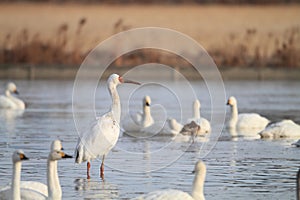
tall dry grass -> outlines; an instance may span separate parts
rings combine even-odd
[[[234,66],[239,67],[286,67],[293,68],[300,67],[300,26],[295,26],[287,29],[282,35],[274,34],[270,32],[266,34],[260,33],[260,30],[253,28],[249,28],[240,34],[230,34],[226,36],[222,42],[207,49],[209,53],[219,67],[230,67]],[[16,34],[10,33],[6,35],[0,47],[0,64],[32,64],[36,65],[45,64],[56,65],[54,64],[67,65],[79,65],[83,60],[90,50],[82,51],[81,47],[84,43],[82,32],[88,19],[84,17],[78,21],[75,31],[75,37],[69,37],[70,33],[69,25],[66,23],[59,25],[54,35],[47,39],[41,39],[40,33],[31,33],[28,29],[24,29],[20,32]],[[173,54],[156,50],[147,49],[133,52],[122,56],[116,59],[112,65],[120,67],[125,66],[134,66],[145,63],[151,62],[155,62],[177,67],[191,66],[186,61]],[[126,24],[121,17],[112,26],[112,34],[129,29],[133,26]],[[103,52],[104,55],[115,52]]]
[[[73,38],[74,41],[70,41],[68,35],[69,29],[69,25],[65,23],[60,25],[57,29],[55,35],[47,39],[41,39],[40,34],[38,33],[30,33],[28,29],[23,29],[20,33],[14,34],[10,33],[5,36],[3,43],[0,47],[0,63],[5,64],[9,63],[10,64],[58,64],[69,65],[80,64],[83,60],[85,56],[85,53],[80,52],[81,42],[81,31],[84,26],[86,22],[86,18],[81,18],[78,23],[75,35]],[[73,48],[67,49],[68,42],[73,44]]]

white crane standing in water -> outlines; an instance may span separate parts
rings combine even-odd
[[[112,105],[110,111],[103,115],[97,118],[93,124],[88,130],[84,132],[82,136],[78,138],[78,141],[75,152],[76,158],[75,162],[80,163],[87,160],[87,178],[90,179],[90,161],[97,158],[102,156],[102,161],[100,169],[100,177],[104,180],[104,160],[107,153],[114,147],[117,142],[119,136],[120,128],[119,123],[120,125],[121,108],[120,99],[117,91],[117,87],[119,84],[126,83],[141,84],[130,80],[126,80],[122,77],[116,74],[112,74],[108,79],[107,84],[112,100]]]

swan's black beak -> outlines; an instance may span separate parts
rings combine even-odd
[[[24,155],[26,154],[20,154],[20,159],[23,160],[29,160],[29,158]]]
[[[19,95],[19,92],[16,90],[13,92],[18,95]]]
[[[148,102],[146,102],[146,106],[150,106],[150,103]]]
[[[67,154],[65,154],[61,157],[64,158],[72,158],[74,157]]]
[[[230,102],[228,100],[226,105],[230,105]]]

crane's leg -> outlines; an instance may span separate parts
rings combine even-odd
[[[90,172],[89,174],[90,170],[91,165],[89,161],[87,163],[87,179],[90,179]]]
[[[104,179],[104,163],[105,155],[103,155],[102,162],[100,168],[100,176],[103,181]]]

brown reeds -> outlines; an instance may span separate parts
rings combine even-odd
[[[284,67],[293,68],[300,67],[300,27],[296,26],[288,29],[282,34],[266,33],[261,33],[259,29],[255,28],[249,28],[245,30],[243,34],[232,33],[222,40],[223,42],[217,46],[212,46],[207,48],[209,53],[219,67]],[[88,20],[84,17],[79,19],[75,32],[71,33],[69,25],[64,23],[59,26],[54,36],[48,39],[42,38],[40,33],[31,33],[27,28],[16,34],[10,33],[6,34],[0,47],[0,64],[30,64],[37,65],[42,64],[79,65],[83,61],[84,57],[90,51],[81,49],[84,43],[83,29]],[[178,56],[167,52],[150,49],[138,50],[140,51],[131,52],[116,59],[112,65],[120,67],[125,66],[136,66],[144,63],[153,62],[165,64],[174,67],[183,67],[191,65]],[[112,33],[117,33],[129,29],[131,26],[124,23],[122,18],[112,24]],[[117,54],[118,48],[123,45],[121,40],[114,52],[103,52],[102,55]],[[75,37],[69,37],[71,34],[75,34]]]

